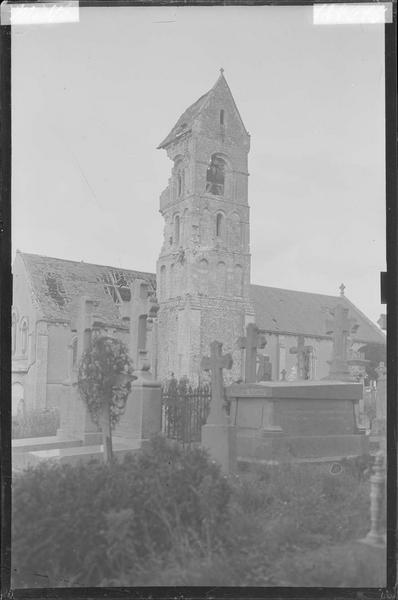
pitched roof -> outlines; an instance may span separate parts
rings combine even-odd
[[[77,305],[72,301],[84,294],[100,302],[95,312],[110,325],[121,326],[121,319],[115,297],[117,293],[126,299],[127,285],[138,278],[148,281],[152,289],[156,290],[156,274],[143,272],[24,253],[19,253],[25,265],[31,282],[33,294],[45,318],[51,321],[68,321],[76,315]],[[257,285],[251,285],[250,292],[255,311],[255,320],[258,326],[268,332],[294,335],[303,334],[309,337],[330,338],[326,333],[326,321],[337,304],[342,304],[349,309],[349,315],[357,320],[359,327],[354,339],[359,342],[385,344],[385,334],[344,296],[332,296]]]
[[[56,321],[69,322],[77,313],[78,308],[76,299],[85,295],[99,301],[95,312],[107,325],[121,326],[122,322],[118,307],[118,300],[128,300],[130,294],[128,286],[135,279],[139,278],[148,281],[154,290],[156,285],[154,274],[143,272],[61,259],[38,255],[23,253],[19,252],[28,273],[34,298],[39,307],[44,318],[50,321]]]
[[[210,90],[203,95],[195,102],[184,111],[170,132],[163,141],[159,144],[158,149],[166,147],[170,143],[176,138],[189,131],[190,131],[194,121],[199,115],[207,100],[212,90]]]
[[[221,69],[221,73],[213,87],[185,110],[176,123],[170,132],[163,141],[159,144],[158,149],[164,148],[177,138],[190,131],[194,122],[201,113],[218,85],[223,85],[227,92],[231,97],[234,106],[242,125],[246,131],[241,117],[227,82],[223,74],[223,69]]]
[[[339,303],[349,310],[349,317],[354,318],[359,326],[357,332],[353,337],[356,342],[385,344],[385,336],[381,330],[344,296],[334,296],[283,289],[257,285],[251,285],[251,298],[254,305],[256,323],[260,328],[270,332],[285,334],[303,334],[308,337],[330,338],[326,333],[326,321]]]

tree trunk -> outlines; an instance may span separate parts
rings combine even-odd
[[[107,402],[103,404],[102,417],[102,433],[104,453],[104,457],[105,463],[109,463],[113,460],[112,439],[111,433],[110,412],[110,408]]]

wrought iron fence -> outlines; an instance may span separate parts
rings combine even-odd
[[[192,387],[187,381],[183,379],[178,382],[176,379],[172,379],[164,385],[162,391],[162,406],[163,422],[162,426],[163,432],[167,438],[175,440],[185,445],[201,441],[201,427],[206,423],[210,409],[211,391],[209,385],[201,385],[197,387]]]

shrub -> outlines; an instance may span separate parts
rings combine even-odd
[[[15,417],[12,418],[12,439],[52,436],[55,435],[60,424],[59,410],[55,408],[49,409],[29,409]]]
[[[204,545],[216,544],[219,529],[225,524],[230,487],[217,466],[208,460],[207,455],[201,450],[185,452],[178,447],[169,447],[162,439],[155,440],[146,451],[126,456],[123,461],[109,465],[97,462],[73,466],[44,463],[23,473],[15,478],[13,492],[13,550],[14,586],[19,587],[36,586],[34,573],[47,573],[49,578],[41,585],[54,586],[65,585],[65,581],[80,586],[113,585],[123,577],[127,569],[130,585],[136,585],[137,577],[146,571],[146,563],[164,562],[169,554],[177,549],[184,536],[187,544],[199,552]]]

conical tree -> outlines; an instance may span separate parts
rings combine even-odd
[[[129,356],[127,346],[117,339],[98,334],[91,342],[88,348],[83,354],[79,365],[78,380],[78,387],[81,396],[86,403],[92,419],[102,430],[105,462],[109,462],[113,459],[112,442],[112,430],[119,421],[125,409],[127,399],[131,389],[131,381],[136,378],[132,376],[133,366]]]

